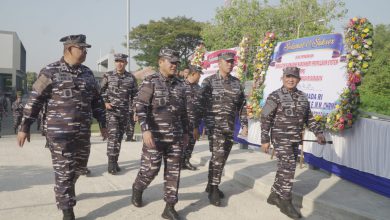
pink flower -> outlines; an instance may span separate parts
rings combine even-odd
[[[338,127],[341,131],[342,130],[345,128],[344,124],[339,124]]]
[[[341,118],[339,119],[340,123],[344,123],[345,119],[343,117],[339,117]]]
[[[347,119],[352,119],[353,117],[354,116],[350,113],[347,113],[346,115]]]
[[[356,85],[353,83],[350,84],[350,89],[353,91],[357,90],[356,89]]]

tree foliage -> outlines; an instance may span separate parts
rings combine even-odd
[[[256,0],[232,0],[230,6],[218,8],[216,14],[214,21],[210,23],[206,23],[201,33],[208,50],[214,50],[226,48],[236,47],[245,35],[249,36],[252,40],[251,45],[252,49],[249,60],[252,60],[255,54],[253,49],[265,35],[266,32],[275,32],[279,41],[283,41],[293,39],[297,37],[298,27],[301,24],[299,35],[301,37],[330,33],[333,29],[331,22],[336,19],[344,17],[347,11],[344,8],[344,2],[337,0],[330,0],[321,4],[316,0],[281,0],[279,6],[271,6],[267,0],[260,1]],[[324,18],[323,23],[314,22]],[[249,73],[254,68],[249,64]]]
[[[390,115],[390,56],[389,58],[390,50],[390,25],[382,25],[375,26],[374,42],[373,51],[373,57],[369,67],[369,69],[364,78],[362,84],[360,88],[361,98],[361,108],[365,111],[378,113],[388,115]]]
[[[37,78],[37,74],[34,72],[27,72],[26,75],[27,87],[28,91],[31,91],[32,90],[32,86],[34,82],[35,82]]]
[[[133,57],[139,66],[156,66],[157,62],[158,54],[161,48],[168,47],[179,51],[182,63],[184,65],[188,64],[188,59],[201,39],[200,34],[203,23],[197,22],[190,18],[182,17],[176,17],[174,18],[163,18],[157,22],[152,20],[147,24],[142,24],[132,29],[130,33],[130,48],[136,50],[138,54]]]

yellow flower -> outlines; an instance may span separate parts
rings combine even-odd
[[[362,66],[364,68],[366,68],[370,65],[366,62],[364,62]]]
[[[368,33],[370,31],[369,28],[365,28],[363,31],[364,33]]]
[[[356,44],[355,43],[353,47],[355,48],[353,49],[359,49],[360,47],[360,45]]]
[[[351,68],[353,67],[353,62],[349,62],[348,67]]]
[[[353,21],[355,22],[359,19],[356,17],[352,18]]]
[[[368,35],[365,34],[361,34],[361,37],[364,38]]]
[[[330,123],[331,120],[328,116],[327,121],[327,123]]]
[[[336,120],[339,120],[341,116],[342,115],[338,114],[336,116]]]
[[[336,105],[335,108],[338,109],[340,108],[340,105]]]

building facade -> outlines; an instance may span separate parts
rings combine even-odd
[[[0,90],[9,94],[14,95],[16,91],[20,91],[27,92],[26,69],[26,51],[23,44],[19,38],[16,32],[6,31],[0,30]]]

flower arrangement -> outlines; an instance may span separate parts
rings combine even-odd
[[[244,36],[240,44],[239,45],[239,50],[237,54],[239,58],[238,59],[237,68],[238,66],[237,73],[237,78],[242,82],[244,79],[244,77],[247,67],[246,61],[248,56],[249,48],[249,41],[250,41],[249,37],[245,36]]]
[[[194,55],[191,61],[191,65],[195,66],[202,67],[204,59],[204,56],[206,52],[206,50],[205,46],[203,42],[201,42],[195,49]]]
[[[347,49],[347,68],[348,86],[341,94],[334,111],[330,113],[325,117],[318,118],[319,121],[324,121],[326,128],[334,132],[339,132],[347,128],[351,128],[358,115],[359,99],[359,93],[357,88],[361,83],[361,79],[368,69],[369,63],[372,57],[373,31],[373,25],[365,18],[361,18],[353,17],[350,21],[346,28],[346,33],[345,38]]]
[[[259,43],[257,53],[254,62],[255,69],[254,76],[254,81],[251,94],[247,106],[247,112],[249,118],[259,118],[261,113],[260,101],[263,97],[264,83],[266,71],[270,63],[273,52],[276,45],[276,35],[271,32],[267,32],[263,40]]]

